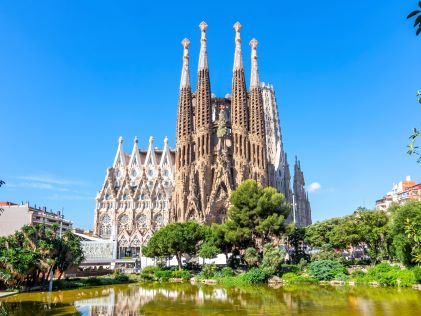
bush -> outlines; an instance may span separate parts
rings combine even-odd
[[[154,275],[155,275],[155,277],[161,281],[167,281],[168,279],[172,277],[172,275],[173,271],[171,270],[158,270],[160,271],[156,271]]]
[[[421,283],[421,266],[415,266],[412,270],[414,274],[415,279],[417,283]]]
[[[281,267],[281,273],[287,273],[292,272],[296,274],[299,272],[299,267],[295,265],[287,264],[282,264]]]
[[[216,269],[216,265],[213,263],[211,264],[205,264],[202,268],[202,273],[203,277],[207,279],[211,278],[215,276]]]
[[[309,274],[320,280],[330,280],[334,279],[335,276],[342,273],[346,275],[346,270],[343,266],[343,265],[336,261],[330,260],[322,260],[318,261],[311,262],[308,269],[309,270]]]
[[[95,286],[102,285],[102,284],[101,280],[95,277],[89,277],[89,278],[85,280],[85,284],[89,286]]]
[[[298,274],[291,272],[287,272],[289,273],[285,273],[282,277],[283,280],[289,283],[298,283],[296,284],[305,283],[318,283],[318,279],[317,279],[313,277],[301,275],[296,275]]]
[[[159,267],[155,266],[147,266],[143,268],[142,271],[144,273],[150,274],[154,274],[156,272],[162,270]]]
[[[409,287],[416,283],[417,283],[414,272],[413,270],[403,269],[404,270],[400,270],[397,274],[397,279],[401,280],[399,285],[403,287]]]
[[[259,256],[256,249],[252,247],[248,247],[250,248],[247,248],[244,255],[244,259],[249,267],[254,266],[256,266],[259,262]]]
[[[254,284],[263,283],[267,281],[271,275],[272,274],[268,273],[267,269],[261,268],[251,268],[249,271],[241,275],[241,278],[244,283],[250,284]]]
[[[232,268],[228,267],[224,267],[221,271],[223,276],[226,277],[233,276],[234,274],[234,272]]]
[[[389,286],[401,286],[406,287],[416,283],[417,279],[413,269],[411,270],[405,269],[401,270],[398,266],[393,266],[387,263],[381,263],[369,269],[365,278],[367,282],[376,281],[382,285]]]
[[[366,278],[369,281],[379,281],[380,283],[380,279],[384,277],[387,273],[400,270],[401,269],[397,266],[391,266],[390,264],[386,263],[380,263],[368,269],[367,273]]]
[[[128,276],[124,274],[119,274],[114,277],[114,280],[120,283],[128,283],[130,280],[129,276]]]
[[[192,276],[190,272],[186,270],[174,270],[171,275],[174,279],[175,278],[190,279]]]
[[[299,276],[296,273],[292,272],[288,272],[282,275],[282,279],[286,281],[290,281],[295,279]]]

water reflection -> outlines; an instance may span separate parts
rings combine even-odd
[[[287,286],[275,289],[264,286],[259,286],[239,288],[229,287],[182,284],[133,284],[122,286],[103,287],[48,293],[21,294],[0,300],[0,315],[90,315],[94,316],[123,315],[213,315],[337,315],[421,315],[421,292],[410,289],[398,289],[354,287]]]

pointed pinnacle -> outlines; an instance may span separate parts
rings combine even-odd
[[[181,43],[184,48],[187,49],[189,47],[190,43],[189,39],[185,38],[184,38]]]
[[[207,30],[208,24],[207,26],[206,22],[202,21],[199,25],[199,27],[203,33],[204,32]]]
[[[236,32],[239,32],[242,26],[238,21],[234,24],[233,28],[234,28]]]
[[[249,45],[253,48],[251,49],[256,49],[258,45],[258,41],[254,38],[250,41]]]

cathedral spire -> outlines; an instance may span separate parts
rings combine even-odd
[[[206,32],[208,25],[203,21],[199,24],[199,28],[201,29],[201,46],[199,58],[198,68],[199,70],[204,69],[208,69],[208,60],[207,53],[206,40],[207,42],[206,36]]]
[[[190,44],[190,41],[186,38],[181,42],[184,48],[183,60],[183,64],[181,77],[180,86],[180,90],[183,88],[190,88],[190,80],[189,61],[189,55],[188,48]]]
[[[126,165],[125,157],[123,147],[123,138],[121,135],[118,140],[118,146],[116,155],[114,160],[113,167],[114,168],[120,167],[124,169]]]
[[[252,69],[251,70],[250,89],[254,88],[259,86],[260,83],[258,70],[257,53],[256,49],[258,44],[257,40],[253,38],[250,42],[250,45],[252,49],[251,54]]]
[[[233,27],[234,28],[236,32],[235,41],[236,46],[235,47],[234,61],[233,70],[234,71],[237,69],[243,69],[242,52],[241,48],[241,44],[240,31],[242,26],[241,25],[239,22],[236,22]]]

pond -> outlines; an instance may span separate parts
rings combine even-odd
[[[267,286],[231,287],[183,284],[153,283],[96,287],[47,293],[25,293],[0,299],[0,315],[114,315],[181,315],[185,316],[194,315],[335,315],[421,315],[421,292],[411,289],[353,287],[340,287],[309,285],[290,285],[275,289]]]

